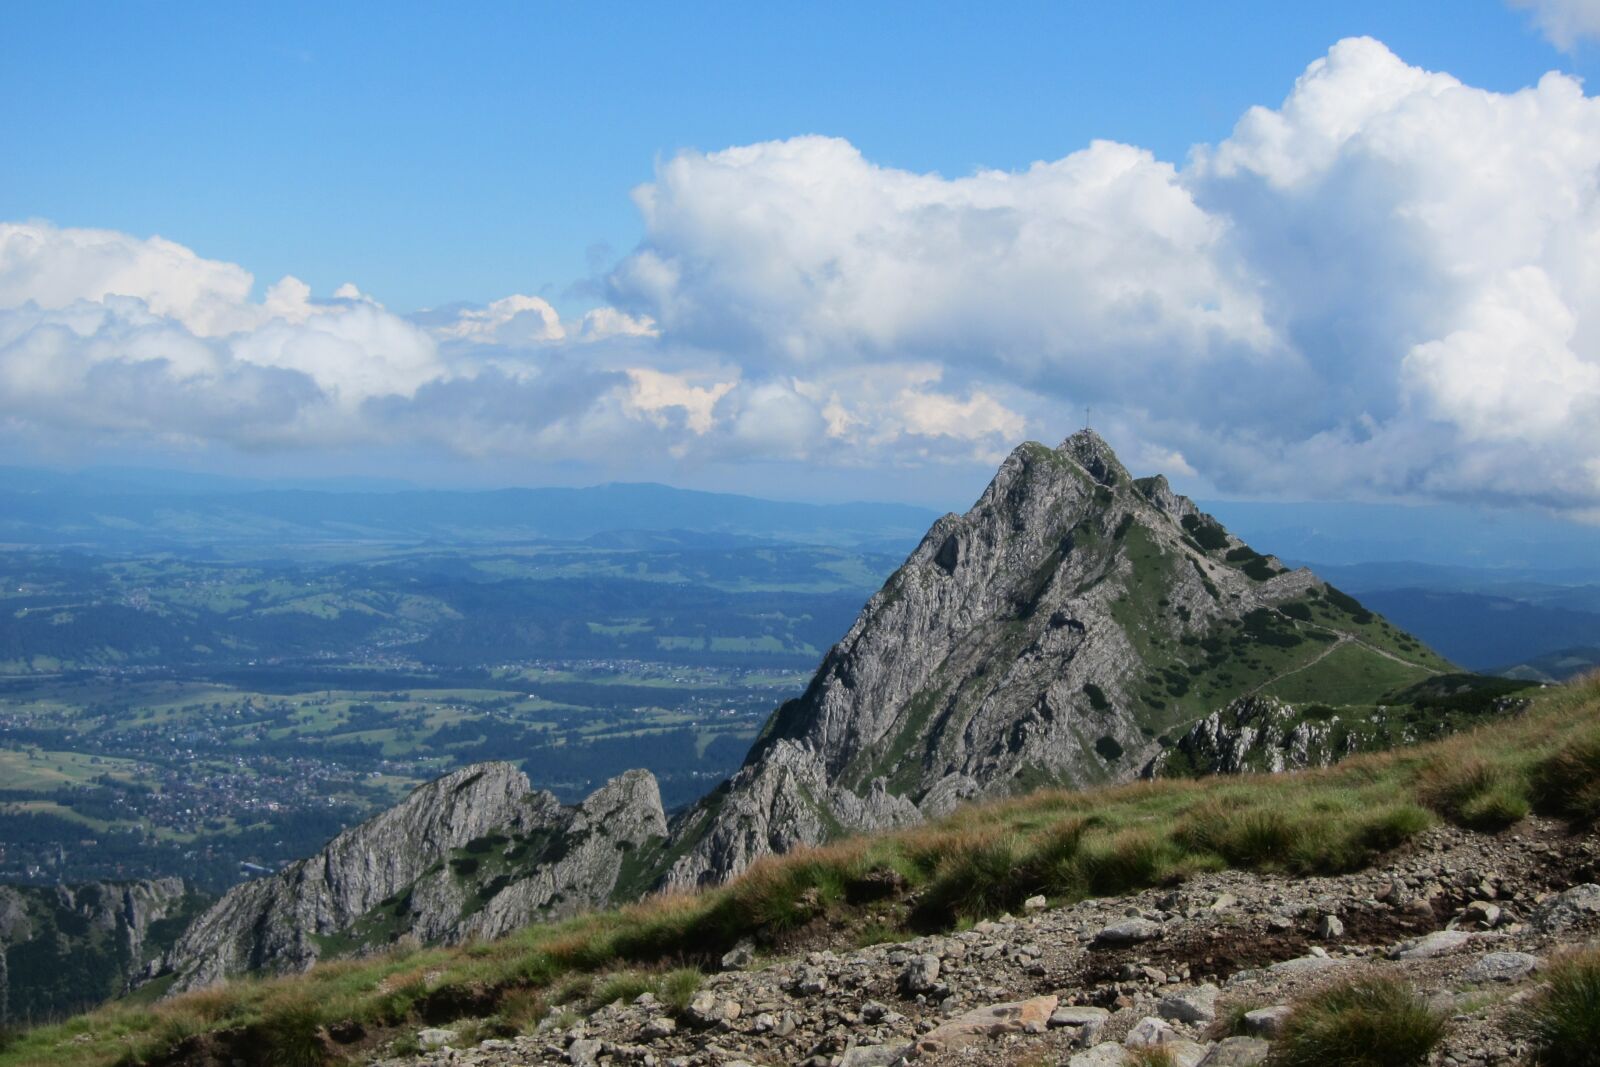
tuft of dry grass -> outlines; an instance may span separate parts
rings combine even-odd
[[[1600,1064],[1600,951],[1590,950],[1557,957],[1545,973],[1546,984],[1513,1018],[1513,1028],[1532,1045],[1532,1062],[1547,1067],[1595,1067]]]
[[[1270,1067],[1412,1067],[1426,1063],[1434,1047],[1442,1040],[1446,1030],[1445,1020],[1429,1008],[1425,1000],[1406,984],[1384,977],[1365,975],[1315,992],[1295,1002],[1267,1058]]]

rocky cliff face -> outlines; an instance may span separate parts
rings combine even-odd
[[[683,887],[724,880],[759,857],[848,832],[881,829],[944,813],[964,798],[1005,794],[1048,784],[1078,786],[1133,777],[1161,751],[1157,738],[1293,674],[1303,684],[1332,671],[1344,676],[1366,660],[1387,660],[1406,677],[1426,677],[1444,662],[1303,569],[1292,571],[1249,548],[1158,478],[1134,480],[1099,436],[1083,430],[1055,449],[1029,442],[1012,453],[970,512],[941,518],[826,658],[804,695],[777,710],[737,775],[677,822],[678,856],[662,880]]]
[[[74,886],[0,886],[0,1024],[21,1023],[79,1009],[124,991],[132,978],[151,959],[167,949],[200,900],[178,878],[145,881],[88,883]]]
[[[1295,707],[1275,698],[1253,696],[1241,698],[1193,725],[1173,746],[1154,758],[1144,773],[1150,777],[1184,774],[1234,774],[1248,772],[1278,773],[1283,771],[1328,766],[1357,749],[1359,736],[1343,728],[1337,716],[1309,719]]]
[[[335,837],[320,853],[267,878],[236,887],[192,924],[164,960],[148,974],[175,991],[202,987],[237,974],[304,970],[319,958],[378,949],[408,935],[426,942],[450,942],[474,935],[493,937],[519,926],[606,902],[640,856],[661,843],[667,829],[656,781],[648,772],[632,771],[612,780],[577,807],[564,807],[548,792],[532,790],[526,777],[510,763],[486,763],[463,768],[417,789],[403,803]]]

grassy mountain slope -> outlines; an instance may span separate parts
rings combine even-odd
[[[1351,870],[1373,862],[1439,819],[1482,831],[1500,830],[1536,809],[1583,824],[1600,817],[1600,677],[1536,692],[1526,709],[1437,742],[1351,759],[1330,769],[1292,774],[1153,781],[1078,792],[1043,790],[1022,798],[962,808],[942,821],[898,833],[857,838],[764,861],[724,888],[660,897],[622,909],[592,913],[556,926],[531,927],[498,941],[450,949],[400,949],[379,957],[323,965],[298,978],[240,982],[153,1005],[126,1002],[13,1038],[0,1063],[72,1067],[169,1062],[223,1062],[237,1054],[310,1064],[376,1052],[420,1023],[472,1020],[483,1034],[521,1029],[560,1005],[575,1010],[623,989],[657,988],[668,1000],[687,1000],[696,976],[683,968],[709,964],[742,937],[780,950],[797,931],[833,930],[838,937],[884,940],[910,930],[941,928],[1010,908],[1036,892],[1061,900],[1181,881],[1196,872],[1228,867],[1306,873]]]

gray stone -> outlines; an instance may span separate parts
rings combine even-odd
[[[1089,1006],[1063,1006],[1054,1011],[1047,1022],[1050,1028],[1067,1028],[1071,1033],[1071,1040],[1076,1047],[1085,1048],[1096,1044],[1110,1014],[1107,1009]]]
[[[1191,1025],[1208,1025],[1216,1019],[1216,1001],[1220,990],[1214,985],[1208,983],[1191,989],[1175,991],[1162,998],[1157,1005],[1157,1013],[1164,1019]]]
[[[1198,1067],[1209,1052],[1209,1046],[1192,1040],[1179,1038],[1161,1045],[1162,1050],[1166,1052],[1168,1061],[1171,1067]]]
[[[1130,918],[1105,926],[1095,935],[1093,943],[1102,946],[1120,946],[1148,941],[1160,936],[1162,928],[1160,924],[1143,918]]]
[[[1273,963],[1268,969],[1269,972],[1278,975],[1289,975],[1315,972],[1343,965],[1344,961],[1324,956],[1311,955]]]
[[[582,1038],[572,1042],[567,1048],[565,1055],[567,1062],[577,1067],[594,1067],[604,1047],[603,1042],[598,1039]]]
[[[1458,950],[1478,936],[1468,931],[1454,930],[1442,930],[1433,932],[1417,939],[1403,942],[1391,948],[1388,954],[1391,959],[1400,960],[1412,960],[1434,958]]]
[[[754,947],[750,941],[746,940],[740,942],[732,949],[723,955],[720,962],[722,970],[727,971],[742,970],[748,968],[754,963],[755,957]]]
[[[452,1046],[459,1041],[458,1031],[441,1028],[428,1028],[419,1031],[416,1035],[417,1042],[424,1050],[433,1050]]]
[[[1266,1060],[1271,1048],[1270,1043],[1262,1039],[1251,1037],[1234,1037],[1223,1040],[1214,1047],[1200,1063],[1200,1067],[1260,1067]]]
[[[700,990],[691,1000],[684,1014],[690,1022],[702,1027],[708,1027],[738,1018],[742,1012],[742,1007],[737,1000],[720,998],[711,990]]]
[[[1270,1039],[1277,1036],[1292,1010],[1287,1005],[1276,1005],[1247,1011],[1243,1017],[1243,1024],[1248,1036]]]
[[[902,989],[911,995],[930,992],[937,986],[941,965],[939,957],[931,953],[923,953],[910,958],[902,969],[899,980]]]
[[[1145,1017],[1137,1022],[1130,1030],[1123,1043],[1131,1048],[1153,1047],[1177,1039],[1178,1035],[1168,1023],[1157,1017]]]
[[[800,968],[795,985],[796,992],[805,996],[816,996],[825,993],[829,987],[829,978],[826,972],[819,967],[807,965]]]
[[[1341,920],[1335,915],[1323,915],[1317,924],[1317,937],[1322,940],[1331,940],[1343,936],[1345,928]]]
[[[1535,927],[1544,933],[1560,933],[1600,916],[1600,885],[1586,883],[1567,890],[1539,904],[1533,911],[1532,922]]]
[[[1024,901],[1023,906],[1025,912],[1033,913],[1045,910],[1048,905],[1047,898],[1041,895],[1035,895]]]
[[[641,1030],[641,1038],[648,1041],[659,1040],[676,1034],[677,1026],[676,1020],[667,1016],[658,1016],[648,1021]]]
[[[1085,1051],[1074,1054],[1068,1061],[1068,1067],[1130,1067],[1134,1062],[1133,1056],[1121,1045],[1114,1043],[1103,1043]]]
[[[909,1045],[874,1045],[872,1046],[859,1046],[848,1049],[840,1059],[839,1067],[891,1067],[902,1060]]]
[[[1493,952],[1484,955],[1472,964],[1462,975],[1463,980],[1470,983],[1504,982],[1518,980],[1533,972],[1541,963],[1540,957],[1520,952]]]

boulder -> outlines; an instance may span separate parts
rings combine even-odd
[[[1518,980],[1533,972],[1542,962],[1538,956],[1520,952],[1491,952],[1478,959],[1462,975],[1463,980],[1470,983],[1505,982]]]
[[[911,995],[930,992],[936,988],[941,966],[939,957],[931,953],[924,953],[912,957],[905,963],[899,978],[899,983],[903,991]]]
[[[419,1046],[425,1050],[436,1050],[452,1046],[460,1040],[457,1031],[443,1028],[429,1028],[419,1031],[416,1035],[416,1039]]]
[[[1073,1046],[1086,1049],[1096,1044],[1110,1014],[1107,1009],[1089,1006],[1065,1006],[1055,1009],[1048,1021],[1049,1027],[1069,1030]]]
[[[1130,918],[1107,925],[1096,934],[1093,940],[1093,945],[1113,947],[1145,942],[1160,937],[1162,929],[1161,924],[1142,918]]]
[[[744,970],[753,964],[755,957],[754,946],[749,940],[739,942],[733,949],[723,955],[720,962],[722,970],[727,971]]]
[[[1074,1054],[1067,1062],[1068,1067],[1130,1067],[1134,1062],[1133,1056],[1123,1047],[1115,1043],[1108,1042],[1093,1047],[1085,1051]]]
[[[1247,1011],[1243,1018],[1243,1024],[1248,1036],[1269,1039],[1276,1037],[1281,1030],[1285,1021],[1291,1013],[1291,1009],[1285,1005],[1276,1005]]]
[[[838,1067],[889,1067],[902,1061],[909,1046],[903,1045],[872,1045],[854,1047],[845,1051],[839,1061]]]
[[[1399,943],[1388,951],[1389,958],[1397,960],[1412,960],[1433,958],[1453,952],[1463,947],[1477,936],[1473,932],[1457,930],[1439,930],[1420,938]]]
[[[1157,1014],[1164,1019],[1197,1026],[1208,1025],[1216,1019],[1216,1001],[1220,990],[1214,985],[1208,983],[1191,989],[1176,991],[1162,998],[1157,1006]]]
[[[1125,1039],[1124,1044],[1131,1048],[1144,1048],[1156,1046],[1178,1039],[1179,1035],[1166,1021],[1155,1017],[1145,1017],[1134,1025]]]
[[[1271,1048],[1270,1043],[1262,1039],[1251,1037],[1232,1037],[1224,1040],[1215,1046],[1200,1063],[1199,1067],[1260,1067],[1266,1060]]]
[[[1532,916],[1533,925],[1542,932],[1549,933],[1563,932],[1600,915],[1600,885],[1586,883],[1567,890],[1539,904],[1535,909]]]
[[[940,1024],[916,1042],[915,1049],[920,1054],[926,1055],[975,1044],[983,1040],[1009,1033],[1043,1033],[1058,1005],[1057,996],[1042,996],[1023,1001],[1003,1003],[973,1010]]]

